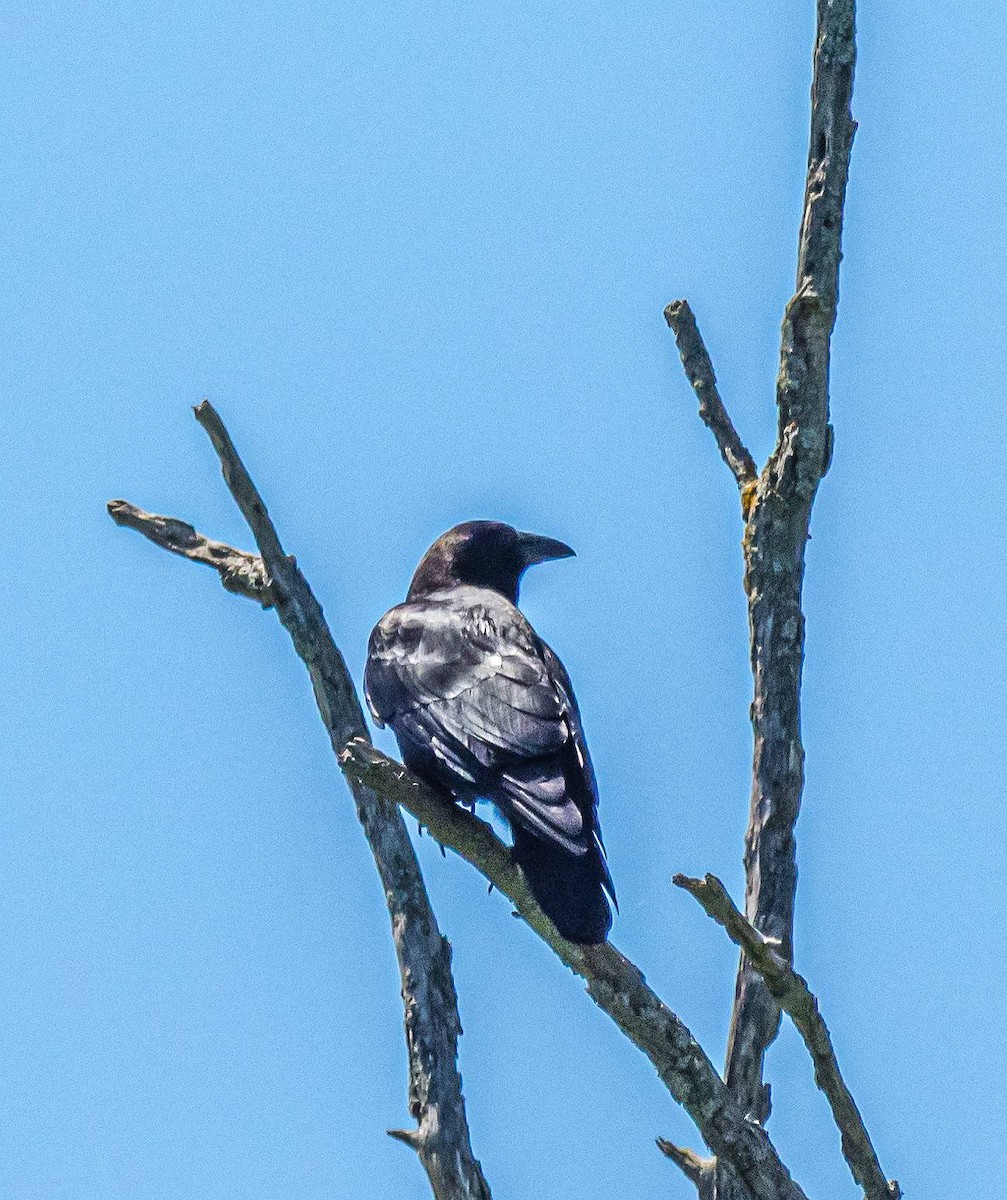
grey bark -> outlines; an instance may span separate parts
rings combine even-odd
[[[804,619],[801,596],[812,503],[831,459],[832,431],[829,422],[829,352],[837,312],[843,211],[855,125],[851,113],[855,52],[854,0],[818,0],[809,155],[795,292],[784,317],[777,394],[778,442],[757,484],[745,531],[745,585],[749,606],[751,662],[754,680],[753,727],[755,744],[750,818],[746,841],[746,916],[759,932],[777,941],[784,958],[792,959],[794,907],[797,879],[795,829],[802,795],[804,755],[800,726],[800,694],[804,647]],[[727,1083],[745,1109],[762,1123],[769,1114],[769,1096],[762,1082],[764,1056],[779,1027],[779,1008],[761,978],[743,957],[739,971],[727,1059]]]
[[[442,843],[462,854],[514,903],[520,916],[587,983],[589,994],[651,1061],[671,1094],[687,1109],[717,1159],[709,1160],[667,1143],[658,1143],[696,1185],[703,1200],[802,1200],[804,1194],[790,1176],[763,1128],[770,1109],[762,1063],[779,1026],[781,1001],[792,999],[759,951],[768,946],[787,971],[792,959],[796,867],[794,830],[804,785],[799,703],[805,627],[801,604],[805,546],[814,496],[832,455],[828,397],[829,344],[836,313],[844,196],[855,124],[850,113],[854,57],[854,0],[818,0],[810,145],[796,289],[784,316],[777,398],[777,445],[761,473],[737,435],[717,390],[713,369],[687,303],[677,302],[666,311],[705,420],[739,486],[745,523],[744,548],[754,692],[752,716],[755,743],[750,817],[746,840],[746,926],[763,941],[747,943],[739,968],[724,1081],[684,1025],[647,985],[639,971],[612,946],[580,947],[565,942],[538,908],[506,848],[485,825],[370,748],[358,697],[304,576],[284,553],[263,505],[215,412],[205,403],[196,412],[220,455],[225,477],[257,540],[260,558],[206,539],[183,522],[144,513],[121,501],[108,506],[113,517],[173,552],[217,568],[225,587],[276,608],[311,676],[320,712],[348,780],[386,891],[402,978],[410,1061],[410,1106],[419,1128],[392,1133],[417,1149],[438,1200],[489,1197],[488,1187],[472,1154],[457,1068],[458,1020],[448,946],[437,927],[397,805],[414,813]],[[866,1159],[858,1164],[870,1200],[876,1180]],[[842,1125],[847,1158],[864,1150]]]
[[[745,514],[758,473],[754,459],[735,429],[718,389],[713,365],[690,306],[686,300],[677,300],[667,306],[663,315],[676,337],[676,343],[686,375],[699,401],[699,416],[713,433],[722,457],[734,476],[741,492]]]
[[[451,969],[450,945],[440,932],[401,813],[393,802],[362,784],[350,784],[357,812],[382,882],[389,913],[401,981],[409,1068],[409,1111],[417,1122],[416,1130],[388,1132],[414,1148],[425,1170],[436,1200],[490,1200],[490,1190],[472,1150],[456,1056],[461,1029]],[[196,409],[196,417],[208,433],[220,458],[223,475],[261,551],[257,557],[203,537],[184,522],[149,514],[124,501],[111,501],[107,509],[115,522],[136,529],[165,549],[217,569],[225,588],[275,608],[309,674],[320,714],[336,753],[350,740],[369,738],[361,706],[344,661],[331,636],[321,608],[293,558],[286,555],[264,505],[216,412],[206,401]]]
[[[709,425],[741,491],[745,530],[743,542],[754,694],[751,712],[754,738],[752,791],[745,847],[746,916],[757,931],[773,940],[786,960],[792,959],[794,908],[797,878],[795,830],[804,782],[800,718],[800,694],[805,628],[801,597],[811,510],[817,488],[831,461],[833,433],[829,420],[829,351],[837,308],[844,203],[855,127],[851,112],[855,59],[855,0],[818,0],[808,163],[799,248],[796,290],[784,314],[777,393],[778,431],[775,449],[756,479],[748,469],[750,459],[717,393],[712,368],[687,303],[670,304],[665,315],[676,336],[686,373],[699,399],[701,417]],[[751,962],[741,954],[730,1028],[725,1078],[732,1093],[750,1118],[764,1125],[770,1113],[770,1089],[763,1083],[764,1055],[779,1031],[780,1006]],[[716,1166],[716,1200],[746,1200],[747,1192],[726,1163]]]
[[[862,1187],[865,1200],[901,1200],[902,1194],[897,1181],[889,1181],[883,1171],[858,1108],[842,1076],[827,1026],[820,1012],[818,1002],[805,980],[779,952],[777,946],[761,934],[736,908],[721,881],[708,873],[702,880],[676,874],[674,882],[694,896],[708,914],[724,928],[733,942],[745,952],[748,962],[760,975],[774,999],[791,1018],[805,1043],[813,1062],[816,1083],[828,1101],[841,1136],[842,1151],[855,1181]],[[709,1174],[709,1165],[704,1162],[698,1168],[687,1159],[678,1163],[691,1179],[690,1168],[698,1175],[693,1181],[699,1186],[704,1183],[703,1174]]]

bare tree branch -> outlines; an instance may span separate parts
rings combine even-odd
[[[461,1030],[451,969],[450,945],[439,931],[409,836],[397,805],[361,784],[350,783],[357,811],[385,892],[400,973],[410,1074],[409,1109],[419,1126],[413,1131],[388,1131],[415,1149],[429,1179],[435,1200],[490,1200],[490,1190],[472,1151],[456,1055]],[[217,568],[227,589],[262,602],[263,579],[268,579],[269,597],[309,672],[319,710],[336,753],[351,738],[368,739],[363,713],[345,663],[329,632],[322,610],[293,558],[286,556],[264,505],[215,410],[205,401],[195,411],[220,456],[224,478],[254,534],[262,559],[205,539],[182,521],[150,514],[119,500],[107,506],[114,521],[138,530],[163,548]]]
[[[360,811],[370,805],[382,821],[388,809],[407,808],[438,841],[468,860],[513,903],[522,918],[588,986],[588,993],[650,1060],[673,1097],[687,1109],[712,1150],[734,1164],[752,1194],[762,1200],[805,1200],[804,1193],[789,1175],[764,1131],[744,1117],[704,1052],[681,1021],[647,985],[640,971],[610,944],[586,948],[564,940],[538,906],[506,846],[485,822],[457,806],[371,746],[365,735],[352,731],[352,711],[338,726],[326,716],[326,724],[335,748],[338,728],[351,728],[351,736],[337,752]],[[306,594],[289,601],[274,581],[273,592],[277,610],[303,625],[296,634],[301,646],[332,643],[319,608],[292,560],[284,557],[279,566],[297,573]],[[425,994],[405,987],[408,1032],[411,1019],[436,1022],[446,1003],[452,1015],[450,1028],[458,1036],[453,988],[446,998],[432,989]],[[397,928],[396,911],[417,921],[412,905],[418,900],[402,873],[381,866],[388,855],[381,841],[375,852]],[[165,549],[179,552],[165,532],[174,521],[130,507],[128,524]],[[410,1039],[410,1058],[416,1095],[432,1089],[432,1080],[424,1078],[421,1050],[440,1045],[429,1031],[413,1030]],[[423,1154],[424,1106],[413,1109],[421,1125],[418,1131],[389,1131]],[[257,520],[268,520],[261,499],[254,500],[233,470],[232,475]],[[308,662],[317,693],[328,669]],[[374,815],[360,816],[374,848]],[[126,510],[122,501],[113,503],[116,519]],[[469,1193],[436,1191],[435,1196],[463,1196]],[[431,938],[441,940],[430,913]],[[257,600],[260,594],[251,588],[243,593]],[[417,867],[415,881],[426,901]],[[401,965],[407,948],[397,944]],[[449,968],[440,985],[451,985]]]
[[[795,829],[803,788],[803,751],[800,728],[800,693],[804,646],[804,617],[801,604],[805,548],[814,496],[831,460],[833,433],[829,420],[829,351],[836,316],[844,204],[855,125],[851,113],[855,58],[855,0],[818,0],[808,161],[795,293],[785,309],[777,385],[778,431],[776,447],[758,478],[741,456],[744,449],[717,394],[713,370],[687,303],[672,303],[664,314],[674,331],[686,372],[700,400],[700,416],[711,428],[741,490],[744,517],[745,587],[749,605],[750,653],[754,682],[752,713],[754,745],[750,814],[745,845],[746,915],[755,928],[778,944],[783,959],[792,959],[794,906],[797,882]],[[770,1093],[763,1081],[764,1055],[779,1031],[780,1007],[767,985],[743,952],[737,976],[725,1075],[730,1090],[750,1118],[764,1125],[770,1110]],[[745,1194],[728,1162],[716,1167],[717,1200],[743,1200]]]
[[[466,811],[363,740],[353,740],[345,746],[339,757],[349,780],[361,782],[404,807],[440,842],[467,860],[513,903],[518,915],[545,941],[568,967],[586,981],[588,994],[642,1052],[649,1058],[672,1097],[686,1109],[713,1152],[732,1164],[748,1191],[760,1200],[796,1200],[804,1195],[779,1158],[765,1131],[756,1123],[747,1120],[701,1047],[687,1028],[646,983],[642,973],[610,943],[585,947],[564,940],[536,903],[527,884],[506,846],[485,822]]]
[[[218,571],[224,589],[259,602],[265,607],[272,607],[268,577],[261,557],[210,539],[199,533],[189,524],[178,519],[149,513],[123,500],[112,500],[107,503],[107,510],[116,524],[139,531],[163,548],[195,562],[209,566]]]
[[[784,316],[777,395],[779,422],[777,445],[758,483],[745,534],[745,586],[749,601],[751,661],[755,685],[753,706],[754,754],[750,820],[746,838],[746,916],[759,931],[778,942],[782,956],[791,960],[797,871],[794,832],[802,795],[804,754],[800,730],[800,692],[804,645],[804,618],[801,606],[805,546],[814,496],[831,458],[832,433],[829,421],[829,348],[837,308],[843,210],[855,124],[850,114],[855,60],[855,0],[817,0],[817,27],[812,90],[808,165],[795,294]],[[762,1082],[764,1056],[779,1027],[779,1006],[743,955],[739,970],[727,1058],[726,1081],[745,1110],[762,1123],[769,1114],[769,1095]]]
[[[752,487],[758,474],[754,459],[741,440],[720,397],[713,366],[690,306],[685,299],[671,302],[664,310],[665,320],[674,333],[685,372],[698,398],[700,417],[714,435],[723,460],[732,472],[742,493],[743,509],[746,515]]]
[[[721,881],[709,873],[702,880],[677,874],[673,882],[694,896],[709,915],[725,929],[732,941],[744,951],[750,964],[759,972],[777,1003],[790,1016],[801,1035],[813,1060],[816,1084],[826,1096],[841,1134],[843,1154],[857,1183],[863,1188],[865,1200],[899,1200],[902,1194],[897,1182],[888,1180],[882,1169],[856,1104],[841,1074],[827,1027],[806,981],[759,931],[737,909]]]

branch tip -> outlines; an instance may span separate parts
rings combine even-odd
[[[686,375],[698,399],[700,417],[714,435],[723,460],[732,472],[745,501],[745,491],[757,478],[757,469],[754,460],[738,434],[720,396],[712,363],[687,300],[675,300],[664,309],[664,318],[673,332]]]
[[[714,1168],[715,1159],[701,1157],[689,1148],[679,1146],[668,1140],[658,1136],[656,1143],[661,1152],[674,1162],[692,1183],[698,1188],[703,1184],[704,1178]]]
[[[285,572],[281,570],[280,561],[286,558],[281,542],[263,501],[236,449],[223,421],[209,400],[205,399],[193,408],[194,417],[207,434],[219,459],[224,480],[252,533],[262,557],[274,580],[280,579]]]
[[[388,1136],[405,1144],[418,1153],[424,1144],[422,1138],[418,1130],[390,1129],[385,1131]]]
[[[211,539],[200,533],[190,524],[177,518],[150,513],[124,500],[111,500],[105,505],[110,517],[118,526],[133,529],[161,548],[197,563],[208,566],[217,571],[222,585],[226,590],[253,600],[267,608],[273,605],[272,590],[268,573],[261,557]]]

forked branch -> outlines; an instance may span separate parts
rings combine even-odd
[[[842,1076],[827,1027],[806,981],[777,950],[737,909],[721,881],[709,873],[701,880],[679,874],[674,877],[674,883],[694,896],[707,913],[723,927],[733,942],[744,951],[750,964],[758,971],[775,1000],[794,1022],[813,1060],[816,1083],[828,1101],[841,1136],[843,1154],[855,1180],[863,1189],[865,1200],[899,1200],[902,1194],[897,1182],[887,1180],[857,1106]]]
[[[360,783],[351,781],[353,799],[385,892],[401,979],[410,1077],[409,1108],[418,1125],[414,1131],[389,1131],[415,1149],[427,1174],[435,1200],[490,1200],[489,1188],[472,1150],[457,1062],[457,1045],[461,1030],[450,962],[450,945],[440,932],[401,813],[394,803]],[[318,708],[336,753],[351,739],[368,739],[363,713],[344,661],[331,636],[321,608],[293,558],[286,556],[265,506],[215,410],[205,401],[194,412],[218,451],[225,479],[252,532],[261,554],[257,556],[208,540],[184,522],[147,513],[124,501],[110,501],[107,511],[118,524],[134,528],[166,550],[217,568],[226,589],[275,607],[311,677]]]
[[[855,125],[851,113],[855,52],[854,0],[817,0],[817,27],[814,59],[808,163],[795,292],[783,320],[780,369],[777,385],[778,429],[777,445],[759,479],[745,531],[745,586],[749,605],[750,653],[755,688],[752,709],[754,748],[750,819],[745,841],[746,916],[761,933],[778,941],[783,958],[792,958],[797,867],[794,831],[800,808],[804,780],[800,704],[804,643],[804,617],[801,602],[806,546],[814,496],[831,458],[832,433],[829,421],[829,352],[837,306],[843,211]],[[728,1048],[726,1079],[744,1108],[762,1122],[769,1114],[769,1093],[762,1083],[764,1056],[779,1027],[779,1008],[759,975],[743,956],[738,975]]]
[[[518,915],[544,940],[567,966],[586,981],[589,995],[641,1051],[648,1056],[671,1095],[687,1110],[712,1150],[733,1164],[753,1196],[769,1200],[791,1200],[804,1195],[781,1162],[765,1131],[746,1119],[701,1047],[687,1028],[647,984],[641,972],[609,942],[596,946],[581,946],[564,940],[536,903],[508,848],[485,822],[455,804],[364,741],[352,741],[339,756],[348,778],[362,781],[403,806],[438,841],[464,858],[513,903]]]
[[[818,0],[808,161],[795,293],[784,314],[777,390],[778,432],[775,449],[758,477],[738,465],[738,441],[717,394],[712,369],[687,304],[671,304],[665,315],[676,334],[687,375],[700,398],[701,410],[741,488],[745,521],[744,550],[754,694],[752,712],[754,744],[750,815],[745,844],[746,918],[758,932],[774,941],[784,961],[792,957],[794,906],[797,876],[794,831],[802,799],[804,752],[801,739],[800,696],[804,646],[804,617],[801,604],[805,551],[814,496],[831,460],[833,434],[829,419],[829,351],[837,307],[844,204],[855,124],[851,112],[855,56],[855,0]],[[743,1110],[761,1124],[768,1118],[771,1098],[763,1081],[764,1057],[779,1028],[779,1003],[744,952],[738,972],[725,1071],[726,1082]],[[717,1168],[717,1200],[740,1200],[728,1164]]]

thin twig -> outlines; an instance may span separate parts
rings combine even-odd
[[[746,491],[755,481],[758,473],[753,457],[743,443],[734,426],[719,393],[711,360],[690,306],[685,299],[671,302],[664,310],[665,320],[674,333],[685,373],[698,399],[700,417],[714,435],[723,460],[732,472],[742,493],[743,503],[747,505]]]
[[[208,538],[196,531],[192,525],[178,519],[149,513],[123,500],[112,500],[107,503],[107,510],[116,524],[139,531],[164,549],[217,570],[225,589],[256,601],[268,608],[272,605],[267,574],[261,557]]]
[[[749,961],[762,977],[777,1003],[792,1019],[806,1045],[814,1063],[816,1083],[827,1099],[841,1134],[843,1153],[855,1180],[863,1189],[866,1200],[899,1200],[902,1194],[897,1182],[888,1180],[882,1169],[856,1104],[841,1074],[827,1027],[820,1013],[817,1001],[804,979],[777,950],[737,909],[720,880],[710,874],[699,880],[679,874],[674,877],[674,883],[694,896],[709,915],[725,929],[732,941],[744,951]]]
[[[372,852],[386,895],[402,986],[410,1077],[409,1108],[418,1125],[417,1130],[388,1132],[415,1149],[429,1179],[435,1200],[490,1200],[489,1188],[472,1150],[456,1057],[461,1028],[452,976],[450,944],[439,931],[409,836],[397,806],[360,783],[350,783],[357,813]],[[354,686],[318,603],[294,559],[286,556],[264,505],[215,410],[206,401],[196,409],[196,417],[209,434],[221,460],[224,477],[260,548],[261,559],[202,537],[184,522],[143,512],[123,501],[110,502],[109,511],[115,521],[135,529],[163,548],[218,568],[228,589],[262,602],[261,580],[270,579],[269,596],[309,672],[319,710],[336,752],[351,738],[368,738],[364,717]],[[219,563],[239,563],[243,570],[224,572]]]

